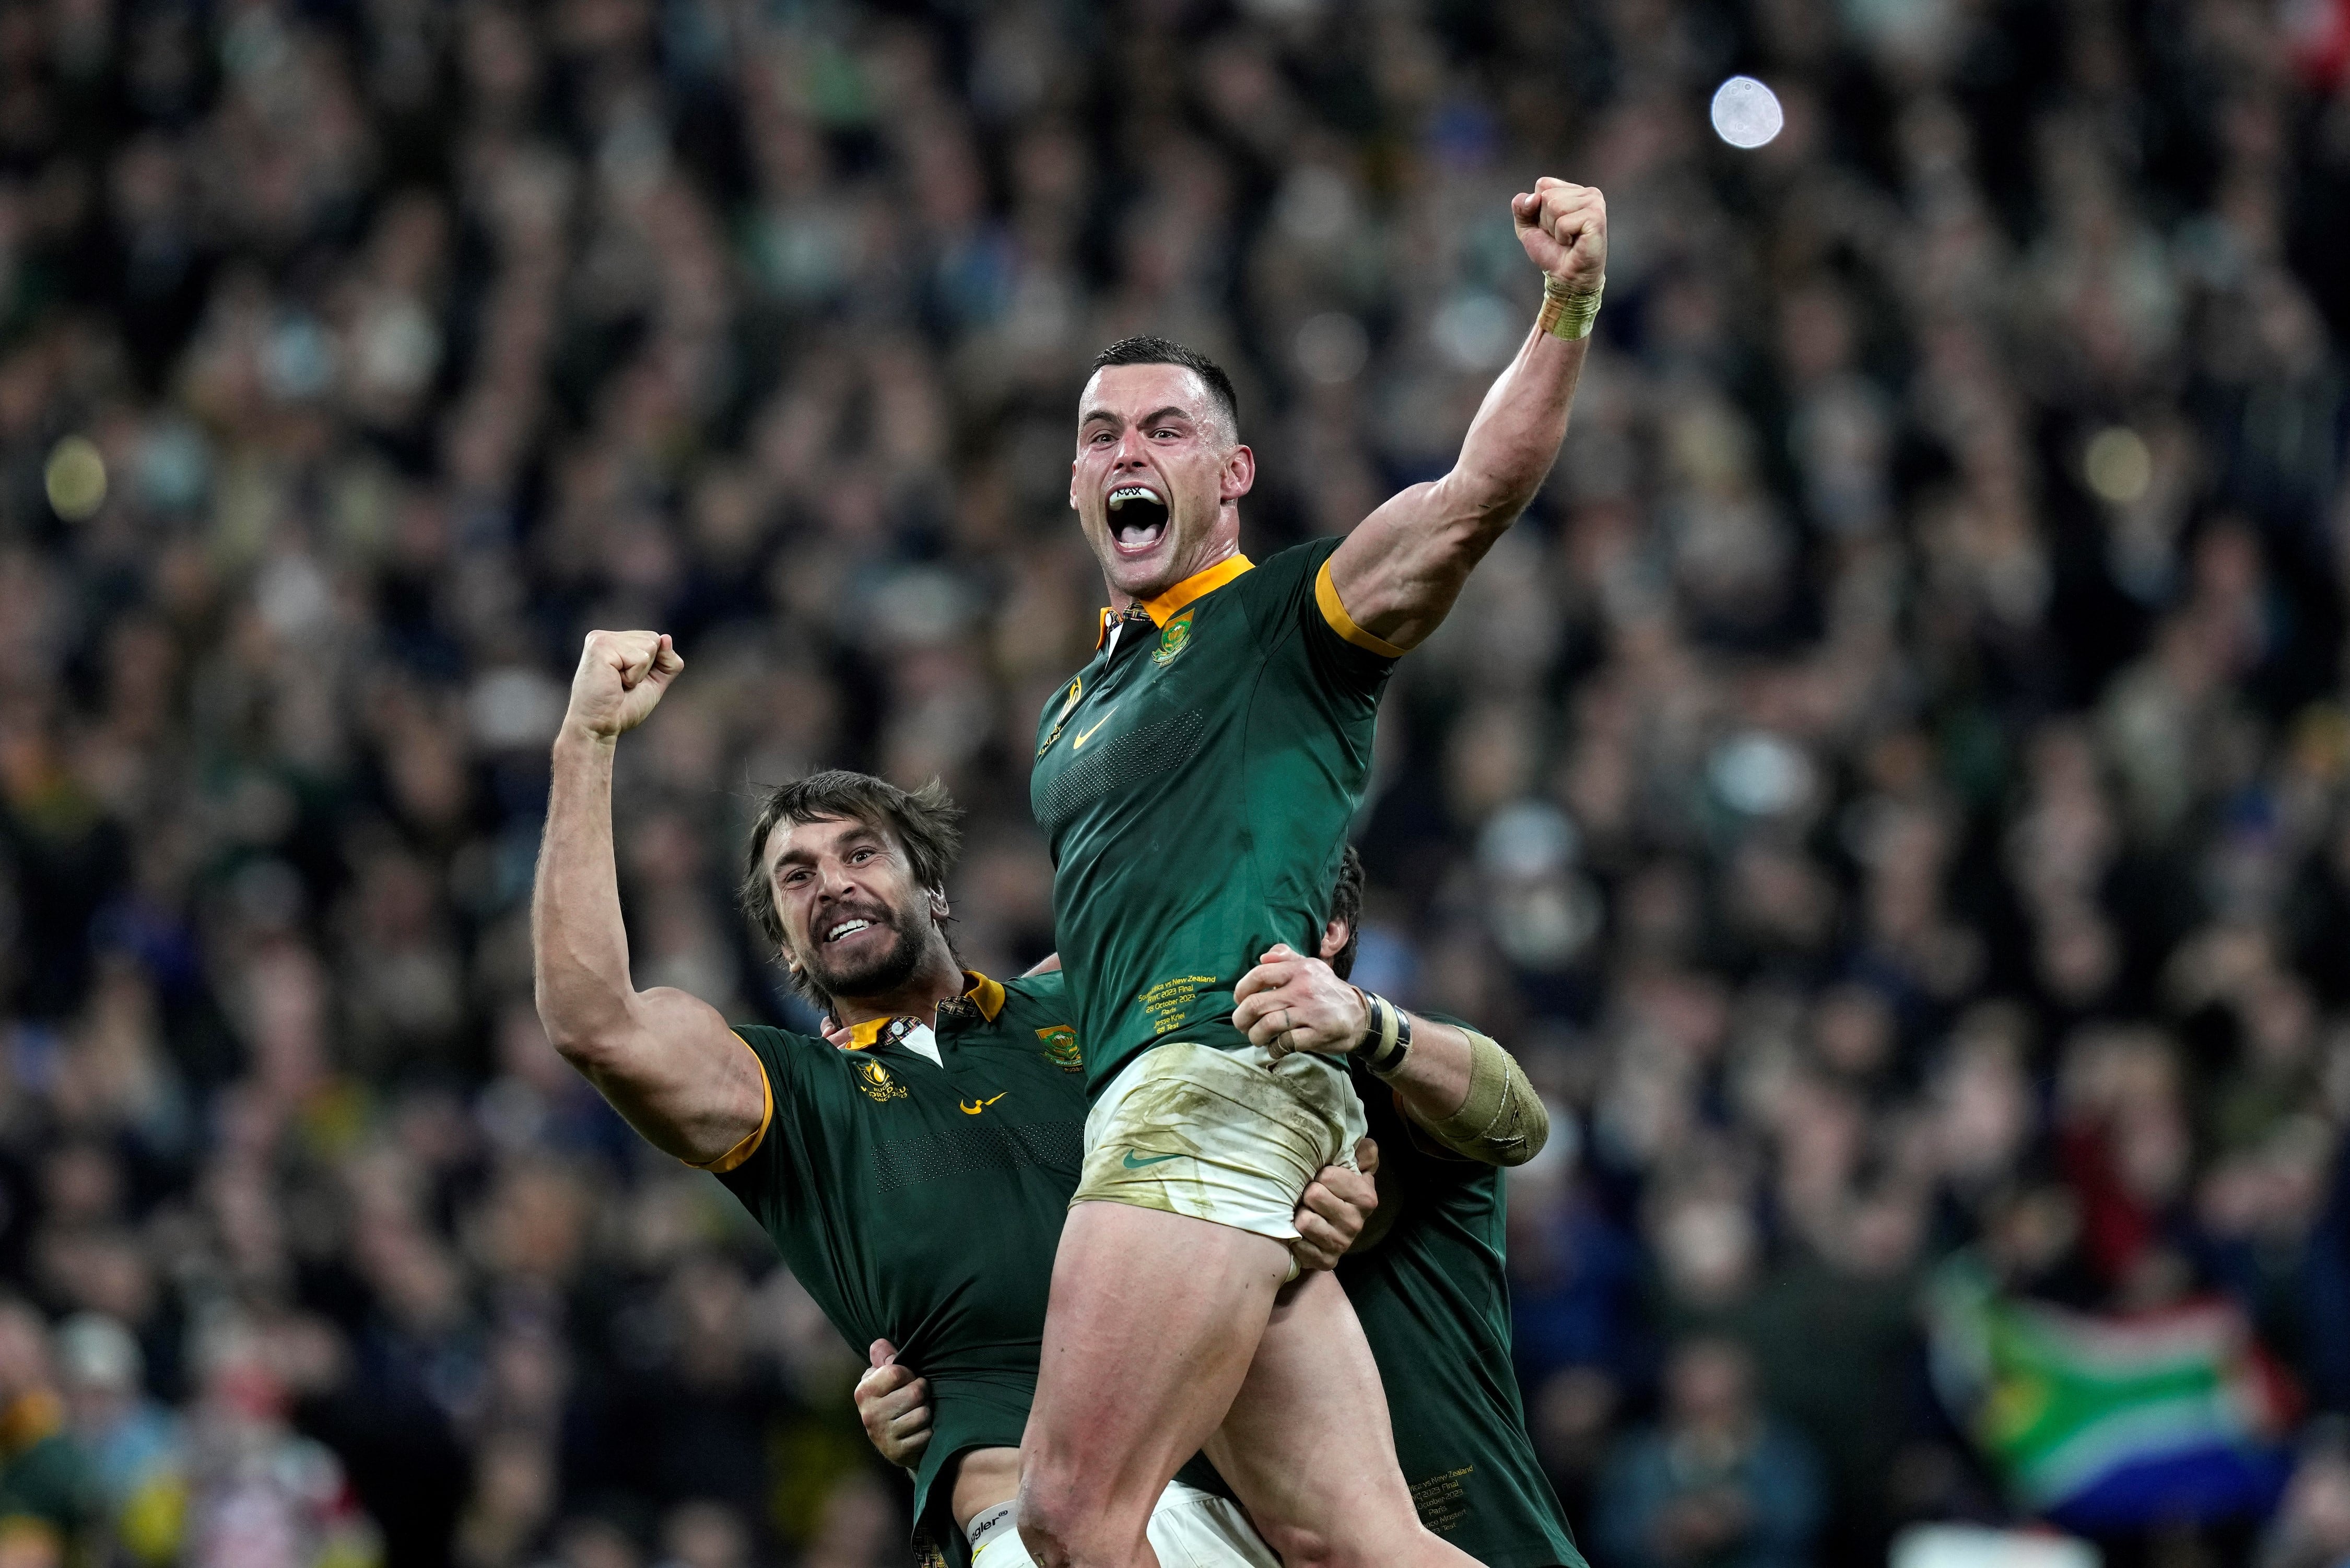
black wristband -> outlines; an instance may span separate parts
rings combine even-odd
[[[1410,1016],[1384,998],[1357,989],[1367,1009],[1369,1026],[1356,1053],[1365,1057],[1365,1064],[1376,1075],[1385,1076],[1399,1068],[1409,1054],[1411,1041]]]

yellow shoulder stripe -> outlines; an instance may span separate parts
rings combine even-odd
[[[1326,622],[1347,642],[1386,658],[1399,659],[1407,651],[1378,638],[1358,626],[1351,618],[1340,599],[1332,579],[1329,561],[1326,558],[1317,573],[1315,585],[1316,603]]]
[[[764,1063],[746,1040],[738,1034],[737,1038],[752,1054],[761,1082],[763,1099],[762,1115],[757,1127],[735,1146],[715,1160],[705,1162],[685,1161],[689,1166],[723,1175],[735,1169],[750,1158],[761,1146],[772,1122],[774,1110],[773,1086]]]

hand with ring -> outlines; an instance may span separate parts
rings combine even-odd
[[[1304,956],[1284,943],[1268,950],[1235,988],[1234,1023],[1274,1059],[1299,1051],[1347,1054],[1360,1044],[1369,1027],[1368,1011],[1358,992],[1336,975],[1322,960]]]

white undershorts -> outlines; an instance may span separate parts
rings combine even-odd
[[[1086,1119],[1084,1167],[1072,1202],[1113,1201],[1206,1220],[1288,1242],[1297,1238],[1294,1211],[1317,1172],[1327,1165],[1354,1166],[1354,1149],[1366,1132],[1365,1115],[1347,1068],[1326,1057],[1300,1052],[1274,1060],[1260,1046],[1229,1051],[1180,1041],[1147,1049],[1118,1072]]]
[[[1171,1481],[1162,1493],[1149,1521],[1146,1534],[1163,1568],[1281,1568],[1280,1561],[1259,1537],[1238,1504],[1178,1481]],[[1015,1528],[995,1530],[972,1560],[972,1568],[1035,1568],[1034,1561]]]

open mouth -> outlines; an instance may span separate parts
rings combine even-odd
[[[1166,501],[1154,491],[1140,485],[1125,485],[1112,491],[1107,500],[1108,525],[1114,544],[1123,554],[1145,554],[1161,540],[1169,524],[1170,512]]]
[[[825,932],[823,940],[827,946],[838,942],[873,927],[878,922],[861,918],[852,918],[839,921]]]

